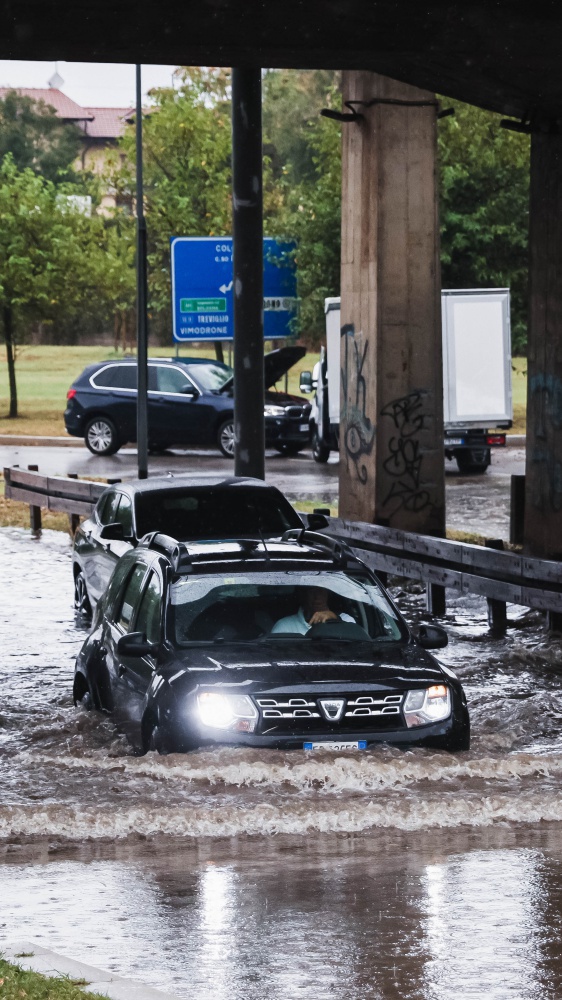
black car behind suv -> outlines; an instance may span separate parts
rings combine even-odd
[[[156,531],[171,534],[179,540],[240,538],[264,538],[281,535],[288,528],[303,528],[303,521],[280,491],[260,480],[246,477],[233,477],[215,480],[168,476],[114,484],[102,493],[92,513],[77,529],[74,540],[73,565],[76,610],[88,614],[100,598],[119,558],[135,546],[146,533]],[[309,523],[321,528],[326,523],[321,514],[309,515]]]
[[[151,358],[148,363],[148,436],[150,448],[162,450],[171,445],[198,446],[217,446],[226,457],[234,457],[233,372],[229,366],[211,359],[192,358],[162,359]],[[67,405],[64,415],[66,429],[69,434],[84,438],[87,446],[94,455],[112,455],[126,442],[136,441],[137,365],[135,359],[99,363],[88,366],[73,383],[67,394]],[[264,408],[266,445],[284,454],[295,454],[308,445],[310,404],[300,398],[272,388],[288,370],[305,355],[305,347],[288,346],[269,353],[265,358],[265,393]]]

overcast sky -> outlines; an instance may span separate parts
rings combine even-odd
[[[135,68],[133,64],[96,63],[25,61],[0,60],[0,86],[27,87],[46,87],[56,68],[65,82],[59,86],[66,95],[82,106],[101,107],[129,107],[135,103]],[[142,66],[143,93],[154,87],[171,85],[174,66],[156,65]]]

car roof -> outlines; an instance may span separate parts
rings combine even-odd
[[[268,484],[260,479],[249,477],[224,477],[220,478],[196,477],[188,475],[176,475],[171,473],[165,476],[157,476],[142,480],[129,480],[108,485],[108,489],[117,489],[132,496],[165,490],[172,492],[176,490],[198,490],[212,487],[214,489],[230,489],[238,487],[249,487],[276,493],[280,492],[277,488]]]
[[[214,540],[179,542],[170,536],[157,532],[150,533],[141,540],[136,550],[137,556],[154,552],[167,557],[174,572],[178,575],[219,572],[223,566],[229,573],[270,572],[274,570],[323,570],[327,572],[351,568],[365,568],[348,546],[327,536],[302,529],[287,530],[282,537],[265,542],[247,539],[219,541]]]

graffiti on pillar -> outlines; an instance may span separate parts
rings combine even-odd
[[[420,485],[423,460],[418,436],[427,426],[428,414],[424,412],[423,398],[427,393],[420,391],[413,391],[407,395],[394,400],[381,409],[381,416],[390,419],[396,432],[389,440],[388,449],[389,453],[382,466],[392,481],[391,486],[382,505],[393,504],[393,514],[402,509],[417,513],[432,505],[429,492]]]
[[[353,324],[345,324],[341,329],[341,336],[346,338],[345,344],[344,365],[342,371],[343,406],[342,425],[344,429],[343,446],[347,459],[353,463],[358,478],[363,485],[368,482],[368,469],[363,459],[371,454],[374,444],[376,428],[367,415],[367,381],[365,375],[369,344],[367,340],[361,348],[355,338],[355,329]],[[347,389],[352,388],[351,400]]]
[[[532,398],[535,417],[534,435],[529,448],[530,462],[540,468],[540,478],[531,492],[531,501],[534,507],[542,511],[550,509],[555,512],[562,510],[562,466],[558,458],[554,442],[554,432],[559,431],[562,426],[562,381],[557,376],[550,373],[538,373],[529,380],[529,390]]]

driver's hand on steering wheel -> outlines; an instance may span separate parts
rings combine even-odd
[[[335,621],[339,620],[338,616],[330,610],[321,610],[314,612],[309,620],[309,625],[319,624],[331,621]]]

